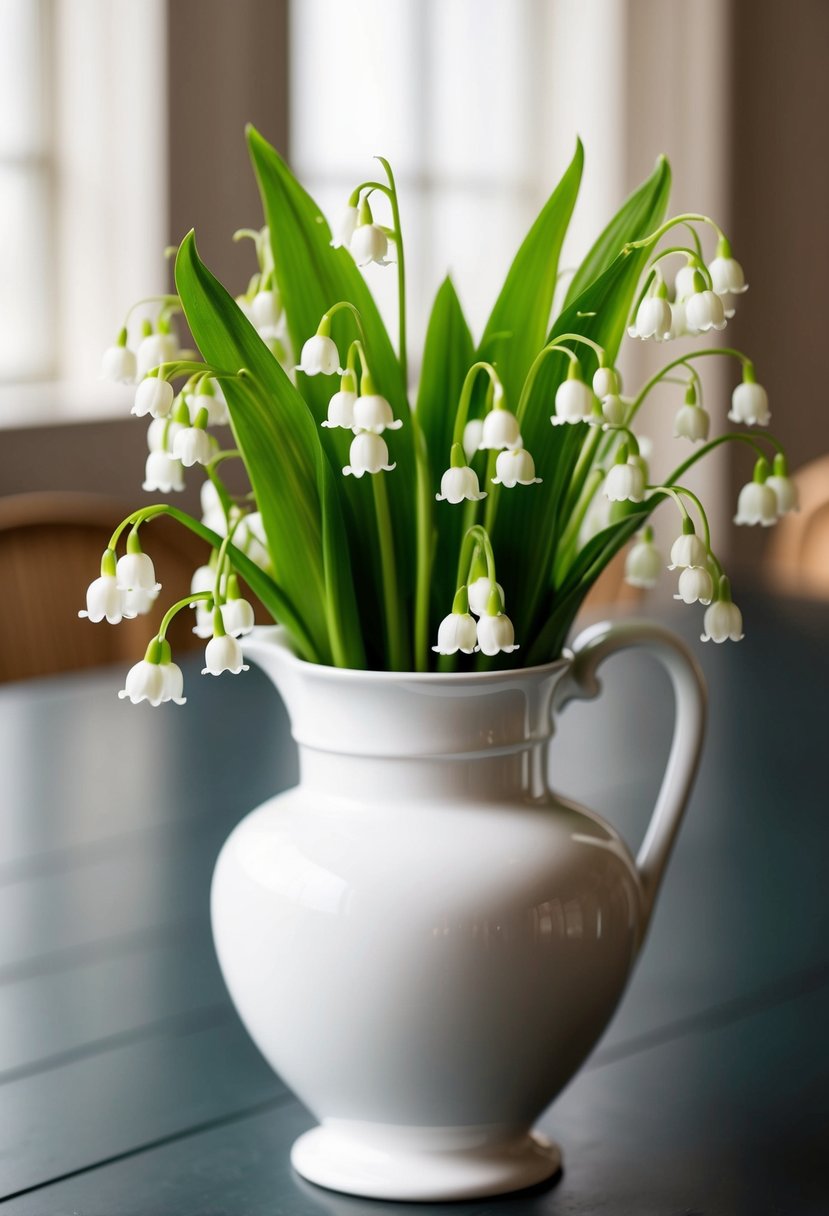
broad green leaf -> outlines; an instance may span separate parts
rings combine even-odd
[[[577,270],[569,286],[564,303],[565,309],[594,281],[610,266],[626,242],[637,237],[631,237],[631,232],[646,228],[651,224],[654,179],[670,171],[665,156],[659,156],[653,175],[632,193],[597,239]]]
[[[550,422],[556,390],[567,372],[566,356],[554,353],[546,358],[535,380],[521,428],[525,444],[535,459],[537,474],[544,479],[540,486],[505,491],[497,495],[497,513],[493,534],[496,557],[509,602],[518,608],[516,625],[520,625],[520,641],[526,641],[525,657],[534,652],[533,640],[543,629],[548,613],[546,590],[551,577],[553,557],[565,520],[559,518],[559,488],[570,481],[583,442],[587,442],[588,428],[583,424],[552,427]],[[615,359],[636,287],[648,255],[643,249],[619,256],[556,320],[548,337],[575,332],[592,339],[605,347],[611,360]],[[668,163],[662,161],[643,189],[642,202],[623,235],[623,244],[647,234],[660,220],[666,207],[670,181]],[[596,366],[595,356],[585,346],[579,355],[588,382]]]
[[[572,161],[557,187],[541,211],[518,251],[487,323],[480,344],[480,350],[487,359],[496,363],[507,393],[507,402],[514,407],[522,384],[533,358],[543,344],[549,324],[556,283],[559,255],[577,197],[583,166],[583,147],[579,139]]]
[[[379,392],[387,398],[404,427],[387,435],[391,458],[398,465],[387,481],[394,532],[398,576],[404,601],[413,593],[415,565],[415,467],[411,419],[400,365],[372,295],[347,249],[330,247],[331,232],[317,204],[299,184],[275,149],[251,126],[247,133],[250,154],[260,189],[269,230],[278,286],[285,306],[291,342],[297,359],[304,341],[315,333],[322,314],[340,300],[351,301],[361,315],[368,361]],[[367,615],[379,617],[382,602],[376,524],[370,478],[346,478],[343,490],[353,517],[354,532],[362,541],[354,551],[355,579],[361,589],[361,598],[374,596]],[[309,377],[299,373],[300,388],[318,424],[326,417],[329,399],[339,387],[338,379],[324,376]],[[320,436],[334,469],[346,465],[350,435],[328,428]],[[344,360],[347,344],[358,335],[354,318],[344,309],[333,318],[332,332]],[[386,273],[394,275],[396,269],[389,267]]]
[[[262,517],[277,582],[291,603],[299,606],[305,627],[322,662],[333,661],[328,631],[330,611],[342,611],[349,630],[356,621],[356,600],[341,578],[326,570],[325,547],[338,544],[347,556],[347,538],[335,496],[327,490],[321,505],[318,483],[321,449],[318,429],[305,402],[231,297],[199,259],[192,232],[183,241],[176,260],[176,283],[191,332],[208,365],[240,376],[222,381],[237,445],[242,453]],[[339,602],[329,603],[328,593],[339,594]],[[325,510],[326,545],[323,536],[323,506]]]
[[[431,510],[438,526],[437,541],[433,566],[431,632],[436,630],[438,620],[449,611],[454,593],[455,572],[465,512],[460,505],[434,502],[443,471],[449,467],[450,451],[456,411],[464,378],[474,359],[474,349],[471,335],[452,281],[448,276],[437,293],[427,330],[417,402],[417,418],[426,442],[431,475]]]

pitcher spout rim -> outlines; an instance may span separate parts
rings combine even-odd
[[[507,683],[518,678],[544,677],[567,668],[572,660],[572,653],[565,648],[560,658],[544,664],[525,667],[516,667],[495,671],[469,671],[445,672],[399,671],[340,667],[307,661],[296,654],[291,645],[287,631],[280,625],[259,625],[239,641],[246,656],[258,662],[257,652],[279,653],[281,660],[298,671],[345,683],[367,681],[384,684],[402,681],[409,683],[435,683],[447,686],[472,683]]]

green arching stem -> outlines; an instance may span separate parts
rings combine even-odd
[[[380,550],[383,597],[391,670],[406,670],[406,648],[402,606],[400,602],[393,534],[387,491],[384,476],[380,473],[371,476]]]
[[[113,532],[108,545],[108,549],[115,553],[121,535],[126,528],[130,526],[137,528],[152,518],[168,511],[168,504],[157,504],[152,506],[142,508],[132,513],[122,520]]]
[[[712,450],[727,442],[741,442],[752,448],[758,458],[765,458],[765,453],[760,443],[749,435],[741,432],[729,432],[710,441],[704,445],[671,473],[668,479],[669,484],[675,483],[684,473]],[[772,434],[764,433],[762,438],[770,444],[779,454],[785,454],[783,445]]]
[[[493,584],[497,581],[494,554],[489,535],[485,528],[480,525],[472,525],[464,535],[459,558],[457,582],[457,588],[469,584],[469,576],[478,551],[482,551],[486,562],[487,577]]]
[[[164,310],[180,310],[181,306],[180,297],[176,294],[160,294],[141,298],[132,304],[125,315],[125,325],[128,324],[130,318],[134,311],[140,307],[153,303],[158,303],[162,305]]]
[[[701,241],[699,234],[693,224],[685,222],[685,225],[690,233],[695,247],[696,255],[700,262],[704,262],[704,256]]]
[[[228,530],[219,549],[216,564],[216,573],[213,597],[214,605],[219,606],[222,601],[222,594],[221,583],[225,573],[225,569],[228,564],[227,551],[235,530],[240,525],[241,516],[231,525],[228,517]]]
[[[361,339],[364,344],[366,342],[361,313],[350,301],[342,300],[329,307],[323,315],[318,326],[317,333],[327,332],[330,327],[330,319],[339,311],[346,309],[351,313],[354,319]]]
[[[682,500],[683,495],[693,502],[699,514],[702,525],[706,548],[710,551],[710,529],[706,513],[698,497],[685,487],[674,485],[647,485],[646,490],[654,494],[661,494],[669,496],[674,502],[680,512],[683,521],[690,518],[687,508]]]
[[[550,353],[557,352],[564,354],[570,359],[571,365],[579,363],[578,357],[567,347],[559,344],[566,338],[571,340],[575,335],[565,335],[561,337],[556,337],[555,341],[547,344],[539,351],[529,369],[520,393],[516,414],[519,425],[526,411],[528,400],[542,363]],[[584,339],[592,346],[597,345]]]
[[[692,223],[705,223],[714,229],[720,238],[725,238],[724,232],[712,218],[702,214],[694,213],[682,213],[668,220],[646,237],[626,244],[622,251],[624,255],[628,255],[634,250],[647,247],[657,241],[675,226]]]
[[[193,593],[173,604],[165,613],[158,632],[156,636],[159,641],[164,641],[168,627],[176,614],[183,609],[188,607],[193,603],[200,600],[204,601],[213,599],[213,592],[203,592]]]
[[[404,388],[404,393],[408,394],[408,362],[407,353],[405,257],[397,191],[394,176],[389,162],[384,157],[376,157],[386,172],[389,183],[388,195],[391,206],[395,241],[397,248],[398,282],[398,314],[399,330],[398,353]]]
[[[485,370],[494,389],[503,391],[500,379],[493,365],[485,361],[479,361],[472,364],[466,374],[462,387],[458,405],[456,412],[452,444],[458,443],[463,444],[463,437],[468,415],[474,381],[477,374],[480,370]]]
[[[583,335],[572,333],[566,333],[555,336],[555,343],[560,343],[572,341],[589,346],[596,353],[600,366],[607,366],[604,362],[607,356],[605,348],[593,340]]]
[[[726,347],[719,347],[689,352],[675,359],[667,364],[646,383],[632,403],[628,419],[629,424],[652,388],[673,369],[681,365],[687,366],[690,370],[694,370],[690,361],[698,358],[714,356],[724,356],[737,359],[745,366],[753,366],[750,358],[742,352],[734,348]]]
[[[658,253],[650,263],[651,268],[655,267],[661,260],[670,256],[680,254],[685,255],[694,269],[699,271],[706,282],[710,291],[713,287],[710,273],[704,263],[692,249],[684,246],[673,246]]]

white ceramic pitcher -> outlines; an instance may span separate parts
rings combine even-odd
[[[300,754],[301,784],[250,813],[232,832],[217,861],[212,894],[213,929],[222,972],[244,1023],[268,1061],[320,1122],[293,1145],[292,1164],[307,1179],[333,1189],[376,1198],[445,1201],[506,1192],[542,1181],[560,1168],[559,1149],[531,1131],[534,1122],[579,1067],[607,1025],[636,960],[697,766],[704,725],[704,690],[695,663],[675,636],[655,626],[628,622],[594,627],[581,635],[566,659],[545,666],[494,673],[414,674],[345,670],[308,664],[292,655],[279,628],[256,629],[245,649],[273,680],[286,703]],[[597,694],[596,672],[607,654],[631,646],[646,647],[666,665],[676,693],[676,724],[667,770],[647,834],[635,862],[616,832],[595,814],[549,791],[546,754],[555,715],[569,699]]]

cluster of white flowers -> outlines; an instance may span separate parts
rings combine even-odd
[[[395,260],[389,256],[394,246],[394,234],[375,222],[371,210],[368,198],[364,197],[358,204],[351,202],[345,207],[336,224],[331,244],[334,248],[347,247],[358,266],[365,267],[373,263],[381,265],[389,265]]]
[[[650,283],[637,308],[634,321],[628,329],[629,336],[645,340],[666,341],[684,337],[694,337],[712,330],[722,330],[734,314],[736,297],[748,289],[742,267],[733,257],[727,240],[722,236],[718,243],[716,256],[706,268],[694,254],[689,254],[687,264],[676,274],[673,300],[669,300],[667,287],[658,269],[654,269]]]
[[[480,576],[468,585],[463,585],[457,590],[451,611],[439,624],[437,644],[431,648],[440,655],[452,655],[460,651],[467,654],[480,652],[488,656],[513,652],[519,648],[514,639],[514,630],[511,620],[504,613],[504,595],[502,586],[487,576]]]

